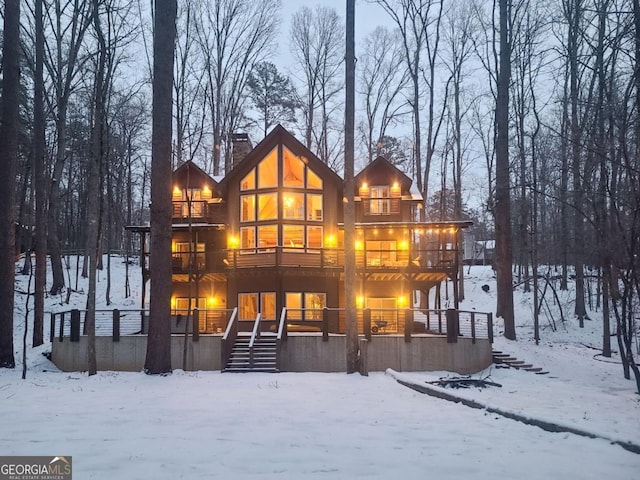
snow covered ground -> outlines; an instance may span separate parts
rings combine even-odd
[[[102,372],[92,378],[81,372],[61,373],[42,355],[51,345],[28,349],[27,380],[21,380],[21,363],[13,370],[0,370],[0,455],[73,455],[74,478],[172,479],[177,478],[271,479],[424,478],[522,479],[563,478],[635,480],[640,477],[640,456],[608,441],[563,433],[551,433],[496,415],[420,394],[397,383],[391,375],[380,372],[368,376],[312,373],[234,374],[177,371],[166,377],[153,377],[140,373]],[[490,368],[473,376],[498,382],[502,387],[449,391],[507,411],[578,428],[613,440],[640,444],[640,396],[635,393],[634,382],[624,380],[618,358],[604,359],[596,354],[601,342],[601,326],[596,312],[581,330],[570,315],[569,296],[562,298],[569,321],[556,320],[556,332],[544,316],[539,347],[532,341],[531,298],[518,290],[516,297],[519,341],[504,340],[497,325],[495,347],[551,372],[545,376],[509,369]],[[491,312],[495,306],[495,282],[490,268],[472,267],[466,286],[467,299],[460,308]],[[137,269],[130,274],[133,296],[125,300],[122,259],[113,259],[112,306],[138,308],[141,278]],[[16,294],[16,361],[21,362],[25,296]],[[455,372],[423,372],[401,374],[415,382],[435,380]],[[68,310],[63,297],[47,299],[47,310]],[[99,280],[98,308],[104,307],[105,272]],[[70,303],[82,309],[86,298],[73,292]],[[28,277],[18,276],[17,291],[27,291]],[[86,291],[86,283],[79,279],[79,289]],[[481,290],[483,283],[489,285],[489,293]]]

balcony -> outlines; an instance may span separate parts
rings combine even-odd
[[[230,249],[226,251],[226,257],[223,262],[226,267],[232,269],[271,267],[304,267],[324,269],[336,268],[342,270],[344,266],[344,250],[336,248],[323,248],[319,249],[283,247],[279,246],[266,249]],[[403,250],[356,250],[356,269],[365,272],[446,271],[455,270],[457,250],[450,248],[428,248],[422,249],[416,247]]]
[[[226,223],[224,208],[221,203],[211,203],[210,201],[198,200],[191,201],[189,206],[189,202],[184,200],[176,201],[172,202],[173,208],[172,219],[174,223],[186,223],[190,218],[193,223]]]

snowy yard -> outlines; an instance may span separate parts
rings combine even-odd
[[[41,353],[51,347],[47,345],[29,351],[27,380],[21,380],[21,363],[14,371],[0,370],[0,403],[3,413],[0,451],[4,455],[72,455],[76,479],[272,478],[368,478],[437,479],[444,478],[503,479],[575,478],[588,479],[640,479],[640,456],[602,439],[593,439],[566,433],[551,433],[493,414],[420,394],[396,382],[391,376],[381,372],[365,377],[341,374],[230,374],[176,371],[167,377],[152,377],[139,373],[102,372],[92,378],[81,372],[60,373]],[[586,430],[610,439],[640,444],[640,396],[635,393],[634,382],[624,380],[616,358],[602,359],[597,354],[601,333],[597,313],[582,330],[571,320],[559,325],[556,332],[543,328],[541,345],[532,343],[530,298],[518,292],[516,302],[519,342],[504,341],[496,326],[496,348],[551,372],[544,376],[516,370],[491,368],[473,377],[487,377],[503,386],[454,392],[501,409]],[[495,289],[490,268],[474,267],[466,286],[467,298],[460,308],[487,311],[493,310]],[[24,314],[24,296],[16,295],[16,361],[20,362]],[[136,308],[138,299],[121,299],[122,280],[112,282],[114,304]],[[427,372],[402,374],[417,382],[434,380],[454,372]],[[58,299],[48,299],[48,309],[70,309]],[[122,264],[115,260],[113,278],[122,279]],[[132,272],[133,292],[139,292],[139,271]],[[18,290],[27,290],[27,278],[18,276]],[[71,300],[82,309],[84,297],[74,293]],[[481,291],[481,284],[491,285],[488,293]]]

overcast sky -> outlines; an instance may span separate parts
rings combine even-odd
[[[279,68],[287,69],[289,66],[291,55],[289,49],[289,41],[290,23],[292,15],[303,6],[307,6],[313,9],[318,5],[326,6],[334,8],[344,23],[346,15],[346,0],[282,0],[282,22],[279,44],[279,50],[275,62]],[[390,25],[390,20],[388,16],[381,7],[369,0],[356,0],[355,7],[355,19],[356,53],[362,48],[361,44],[364,38],[379,25]]]

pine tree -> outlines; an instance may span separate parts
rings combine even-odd
[[[249,75],[247,83],[250,98],[259,114],[259,120],[262,126],[264,135],[266,135],[270,127],[282,122],[296,122],[295,111],[299,104],[296,99],[296,95],[289,78],[280,74],[274,64],[266,61],[255,64],[253,71]]]

